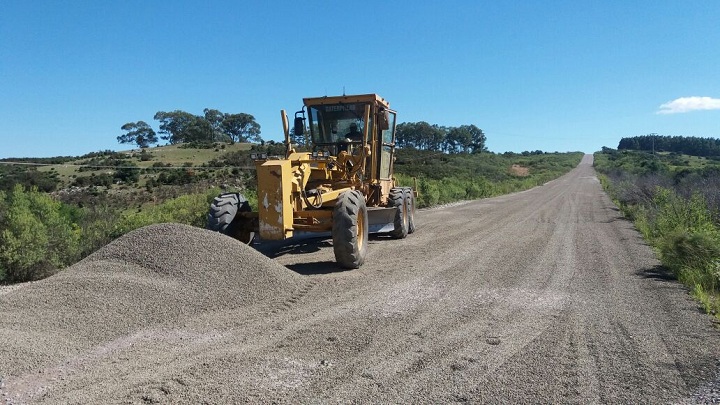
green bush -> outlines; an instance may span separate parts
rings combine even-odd
[[[701,270],[707,276],[706,283],[701,283],[708,287],[715,288],[715,267],[718,260],[720,260],[720,244],[716,234],[702,231],[696,232],[681,230],[677,230],[662,237],[658,244],[663,262],[668,268],[672,270],[680,277],[684,271],[691,269]]]
[[[80,258],[87,256],[112,241],[113,237],[113,229],[120,215],[117,209],[112,208],[105,204],[92,204],[82,209],[80,218],[78,223],[82,231],[82,236],[80,240]]]
[[[682,198],[673,191],[665,188],[658,187],[652,203],[657,211],[653,235],[655,237],[672,234],[680,229],[691,233],[702,232],[709,233],[716,232],[711,215],[708,211],[704,200],[702,196],[696,193],[688,200]]]
[[[33,167],[15,166],[10,166],[0,165],[0,190],[10,191],[18,184],[22,185],[28,189],[35,187],[41,191],[48,192],[56,191],[60,183],[56,172],[42,172]]]
[[[119,219],[112,232],[112,236],[117,237],[138,228],[152,224],[173,222],[171,223],[180,223],[200,227],[205,227],[207,213],[212,199],[220,193],[217,189],[213,189],[205,193],[199,193],[186,195],[175,198],[158,205],[136,212],[125,212]]]
[[[10,194],[0,193],[0,208],[4,213],[0,219],[0,281],[18,282],[43,278],[76,261],[79,255],[79,245],[81,230],[70,218],[70,211],[63,208],[63,204],[36,189],[26,191],[23,186],[17,185]]]
[[[419,190],[418,207],[424,207],[436,205],[440,202],[440,192],[436,181],[424,178],[419,180]]]

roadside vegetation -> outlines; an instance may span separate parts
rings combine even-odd
[[[150,224],[172,222],[204,227],[208,208],[213,198],[223,191],[238,191],[244,194],[253,208],[257,207],[254,165],[250,153],[262,152],[272,155],[284,155],[284,144],[262,141],[252,116],[245,114],[225,114],[207,108],[203,117],[180,112],[156,113],[156,119],[161,122],[160,133],[169,145],[149,147],[158,137],[149,125],[140,121],[123,125],[119,143],[136,143],[141,148],[122,152],[101,151],[75,157],[0,159],[0,282],[9,283],[40,279],[78,261],[123,234]],[[445,127],[423,123],[406,123],[398,125],[398,141],[401,145],[395,163],[396,176],[403,185],[414,186],[416,181],[420,194],[417,206],[425,207],[457,201],[489,197],[527,189],[542,184],[567,172],[579,163],[583,153],[545,153],[541,151],[498,154],[486,152],[484,132],[475,126]]]
[[[649,243],[656,249],[663,265],[674,273],[679,280],[688,286],[707,312],[720,319],[720,161],[714,157],[701,157],[672,152],[621,151],[604,148],[602,152],[595,155],[595,165],[602,183],[626,217],[630,218]],[[656,142],[655,151],[659,150]]]
[[[396,177],[403,186],[415,186],[416,177],[419,196],[417,205],[421,208],[463,200],[468,200],[491,197],[528,189],[545,183],[566,173],[578,165],[583,155],[581,152],[569,153],[544,153],[540,151],[531,152],[496,154],[489,153],[473,154],[449,154],[404,148],[399,150],[395,166]]]

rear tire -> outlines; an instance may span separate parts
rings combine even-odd
[[[366,255],[368,239],[368,221],[367,208],[365,203],[365,199],[362,193],[356,190],[352,190],[341,194],[333,210],[333,226],[332,231],[333,247],[337,263],[342,267],[350,269],[358,268],[363,264]]]
[[[408,203],[407,205],[408,209],[408,234],[411,234],[415,232],[415,225],[414,218],[416,207],[416,200],[415,195],[413,189],[409,187],[402,188],[405,192]]]
[[[238,193],[224,193],[215,198],[212,203],[208,214],[207,229],[219,232],[237,239],[246,244],[251,242],[254,236],[254,232],[244,230],[242,224],[245,219],[237,215],[238,212],[251,212],[251,208],[245,197]]]
[[[390,232],[390,236],[397,239],[401,239],[406,237],[408,233],[408,225],[409,220],[408,215],[408,202],[403,188],[392,188],[389,193],[389,206],[397,208],[394,220],[394,229]]]

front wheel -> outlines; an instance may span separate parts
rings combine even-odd
[[[206,229],[219,232],[234,238],[246,244],[251,242],[254,236],[254,232],[248,230],[244,218],[238,215],[238,212],[250,212],[251,208],[249,204],[242,194],[236,193],[225,193],[214,198],[209,210]]]
[[[368,220],[367,209],[364,197],[362,193],[356,190],[352,190],[341,194],[333,210],[333,225],[332,229],[333,247],[337,263],[342,267],[352,269],[358,268],[363,264],[366,255],[368,239]]]

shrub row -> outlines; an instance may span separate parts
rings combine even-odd
[[[185,195],[133,211],[123,211],[104,205],[89,205],[82,208],[60,202],[48,194],[32,189],[28,190],[18,184],[10,193],[0,192],[0,282],[17,282],[41,279],[53,274],[62,268],[74,263],[118,237],[137,228],[155,223],[172,222],[204,227],[210,201],[220,192],[216,188],[205,192]]]
[[[410,162],[398,165],[396,177],[402,186],[415,186],[415,178],[417,179],[418,207],[425,207],[465,200],[491,197],[524,190],[543,184],[558,177],[576,167],[582,157],[582,153],[555,154],[528,156],[512,155],[508,156],[488,154],[474,155],[444,155],[436,158],[424,151],[414,151]],[[513,175],[509,169],[513,164],[528,168],[529,172],[527,176]],[[425,164],[417,165],[418,155],[426,154]],[[414,173],[411,169],[418,169]],[[438,173],[444,174],[441,178]]]

